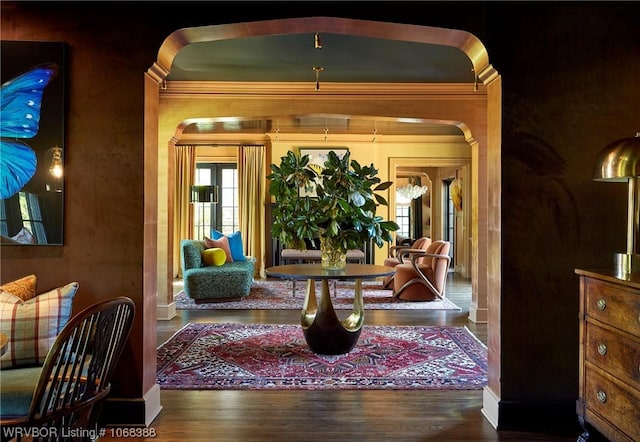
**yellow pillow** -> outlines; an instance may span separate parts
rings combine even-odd
[[[12,281],[0,286],[0,289],[10,293],[24,301],[27,301],[33,298],[36,294],[36,275],[32,274],[19,279],[14,281]]]
[[[214,248],[221,248],[225,252],[226,256],[226,262],[233,262],[232,255],[230,249],[229,240],[227,236],[224,236],[216,240],[209,238],[205,236],[204,239],[205,245],[205,249]]]
[[[221,248],[208,248],[210,249],[205,249],[202,253],[203,260],[206,266],[221,266],[226,263],[227,257],[225,251]]]

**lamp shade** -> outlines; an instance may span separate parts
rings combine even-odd
[[[191,202],[198,203],[217,203],[217,197],[216,186],[210,185],[195,185],[191,187]]]
[[[616,181],[625,182],[630,178],[640,176],[640,132],[634,137],[626,138],[617,140],[607,145],[598,155],[594,176],[594,180],[601,181]]]

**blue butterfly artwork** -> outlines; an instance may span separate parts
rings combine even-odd
[[[54,62],[36,66],[16,77],[2,84],[0,92],[0,155],[0,199],[6,199],[17,193],[35,174],[37,162],[36,153],[30,146],[20,140],[33,138],[39,132],[41,106],[44,90],[57,73],[58,67]]]

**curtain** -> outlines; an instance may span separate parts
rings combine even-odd
[[[418,239],[423,236],[422,230],[422,226],[423,220],[422,221],[423,196],[412,200],[411,204],[412,226],[412,235],[414,239]]]
[[[238,152],[238,173],[239,221],[241,234],[244,242],[245,254],[256,258],[256,275],[262,278],[266,278],[265,268],[266,248],[265,234],[266,188],[266,159],[265,146],[241,146]]]
[[[412,226],[412,235],[414,240],[424,236],[422,231],[423,221],[422,211],[423,205],[423,199],[424,195],[412,200],[411,204]],[[422,186],[420,177],[416,177],[414,184]]]
[[[193,208],[190,202],[190,188],[194,181],[196,164],[196,146],[191,145],[187,146],[175,146],[175,158],[174,167],[175,173],[174,218],[173,265],[174,273],[178,278],[182,278],[182,271],[180,263],[180,239],[189,239],[193,237]]]

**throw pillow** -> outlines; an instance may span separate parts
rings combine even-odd
[[[231,253],[228,238],[224,236],[218,239],[213,239],[206,237],[204,238],[205,244],[205,249],[214,248],[221,248],[225,252],[226,256],[226,262],[228,263],[233,262],[232,254]]]
[[[233,260],[234,261],[247,261],[244,252],[243,243],[240,230],[229,235],[225,235],[217,230],[213,229],[212,234],[213,239],[218,239],[224,236],[227,236]]]
[[[14,281],[9,282],[0,286],[0,290],[8,292],[24,301],[26,301],[32,298],[36,295],[36,284],[37,280],[36,275],[32,274],[19,279]]]
[[[27,301],[23,301],[19,298],[5,291],[0,291],[0,331],[9,337],[9,345],[7,351],[0,359],[0,365],[2,369],[42,365],[48,353],[56,338],[71,317],[73,298],[77,292],[78,282],[73,282],[37,296]]]
[[[203,260],[206,266],[222,266],[226,261],[227,256],[225,252],[222,248],[208,248],[210,249],[205,249],[202,253]]]

